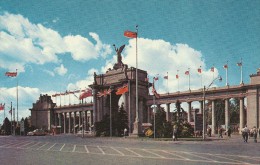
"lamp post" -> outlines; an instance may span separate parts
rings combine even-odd
[[[112,94],[113,86],[110,86],[111,93],[110,94],[110,137],[112,137]]]
[[[214,81],[218,79],[220,81],[222,81],[222,77],[220,76],[214,79],[213,80],[206,89],[205,85],[204,84],[203,93],[203,140],[205,140],[205,100],[206,100],[205,96],[206,92],[214,82]]]

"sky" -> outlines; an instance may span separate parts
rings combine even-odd
[[[217,76],[222,76],[223,82],[214,81],[213,86],[225,86],[227,81],[231,85],[239,85],[241,78],[240,69],[236,64],[242,59],[243,82],[247,84],[251,82],[249,75],[255,74],[260,65],[260,16],[260,0],[225,0],[221,1],[213,0],[206,1],[178,0],[174,1],[166,0],[132,1],[122,0],[118,1],[108,0],[97,1],[93,0],[76,0],[72,1],[60,0],[47,0],[43,1],[25,0],[14,1],[10,0],[0,0],[0,103],[5,103],[5,115],[10,118],[8,112],[12,101],[14,107],[17,107],[16,87],[18,82],[18,99],[19,119],[30,116],[29,110],[42,93],[51,95],[69,90],[84,89],[93,83],[93,73],[104,74],[116,61],[116,54],[113,44],[119,47],[125,44],[125,48],[122,53],[122,61],[130,67],[136,67],[135,48],[136,40],[124,37],[124,31],[129,30],[135,32],[138,24],[138,68],[147,71],[151,82],[154,76],[158,76],[160,80],[155,83],[158,93],[185,91],[189,89],[189,83],[188,76],[184,74],[190,67],[190,86],[191,90],[199,89],[210,84]],[[53,98],[54,102],[63,104],[80,102],[74,95],[62,98]],[[18,76],[13,78],[4,76],[7,71],[15,72],[17,68]],[[228,80],[226,76],[226,71],[222,66],[228,63]],[[4,117],[4,112],[0,111],[0,122]],[[162,78],[168,74],[168,80]],[[214,73],[209,69],[214,66]],[[196,70],[201,67],[201,74]],[[180,76],[176,80],[176,74]],[[87,101],[92,101],[89,97]]]

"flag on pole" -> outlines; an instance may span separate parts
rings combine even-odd
[[[177,73],[176,75],[176,79],[179,79],[179,75]]]
[[[97,97],[102,97],[103,96],[110,95],[112,91],[111,89],[106,90],[108,89],[106,89],[97,93]]]
[[[155,82],[156,81],[160,79],[158,77],[154,77]]]
[[[135,32],[129,31],[125,31],[124,34],[125,37],[130,38],[137,38],[137,33]]]
[[[200,68],[198,68],[198,73],[202,73],[202,69]]]
[[[225,69],[229,68],[228,67],[228,65],[226,64],[222,67]]]
[[[84,98],[92,96],[92,91],[90,88],[86,90],[84,90],[84,92],[80,95],[79,100],[85,99]]]
[[[168,75],[167,75],[163,77],[165,78],[163,79],[168,79]]]
[[[5,76],[12,77],[16,77],[17,76],[17,72],[7,72],[6,71]]]
[[[186,70],[185,75],[189,75],[189,71],[187,71]]]
[[[238,62],[237,65],[237,66],[241,67],[239,66],[242,66],[242,62]]]
[[[5,108],[5,104],[2,104],[1,102],[0,106],[0,110],[4,110]]]
[[[125,85],[124,86],[117,89],[116,94],[117,95],[121,95],[127,92],[128,92],[128,85],[127,84]]]
[[[214,67],[211,67],[210,71],[211,69],[211,72],[214,72]]]
[[[9,114],[13,115],[12,114],[12,110],[13,109],[9,110]]]

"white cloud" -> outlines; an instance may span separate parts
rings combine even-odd
[[[13,64],[15,63],[19,66],[15,66],[21,71],[24,71],[24,66],[28,63],[44,64],[47,63],[55,63],[59,62],[58,58],[58,54],[70,53],[73,59],[77,61],[87,61],[92,59],[96,59],[100,57],[106,58],[105,57],[112,52],[110,45],[103,44],[96,33],[92,33],[88,34],[96,41],[96,44],[92,43],[89,39],[79,35],[74,36],[70,35],[62,37],[58,32],[52,29],[44,27],[42,24],[36,24],[32,23],[26,18],[21,15],[9,14],[7,12],[0,16],[0,53],[1,55],[0,66],[9,70],[13,69]]]
[[[66,74],[67,73],[67,69],[62,65],[64,64],[61,64],[60,67],[56,67],[54,70],[56,73],[62,76]]]

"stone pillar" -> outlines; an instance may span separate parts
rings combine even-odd
[[[89,123],[90,121],[90,126],[94,125],[93,120],[93,111],[90,111],[90,119]]]
[[[166,106],[166,120],[169,121],[170,121],[170,103],[167,103]]]
[[[63,113],[64,121],[64,135],[66,132],[66,113]]]
[[[202,114],[203,110],[203,101],[198,101],[200,102],[200,106],[199,113]]]
[[[191,122],[191,106],[192,102],[188,102],[188,107],[187,118],[188,122]]]
[[[62,119],[61,113],[58,113],[59,121],[59,126],[61,126],[61,117]]]
[[[216,130],[215,131],[216,127],[216,122],[215,118],[216,120],[215,115],[215,100],[212,100],[212,109],[211,107],[212,113],[212,134],[215,134]]]
[[[56,113],[54,113],[54,125],[57,126],[58,122],[57,124],[58,118],[58,114]]]
[[[147,106],[147,122],[150,123],[151,123],[151,110],[150,106]]]
[[[225,128],[227,131],[227,129],[230,125],[229,112],[229,99],[227,99],[229,98],[225,99]]]
[[[71,133],[71,112],[69,112],[69,129],[68,133]]]
[[[79,131],[80,129],[82,116],[81,115],[81,111],[79,111]]]
[[[240,121],[239,130],[239,134],[242,134],[241,130],[242,130],[245,125],[244,124],[244,120],[245,122],[244,117],[245,119],[244,114],[244,98],[240,98]]]
[[[97,90],[95,89],[93,89],[93,110],[92,112],[93,116],[92,120],[93,118],[92,122],[93,121],[94,124],[97,120],[97,113],[96,115],[97,111]]]
[[[74,112],[73,123],[73,132],[75,135],[76,131],[76,127],[75,129],[76,123],[76,112]]]

